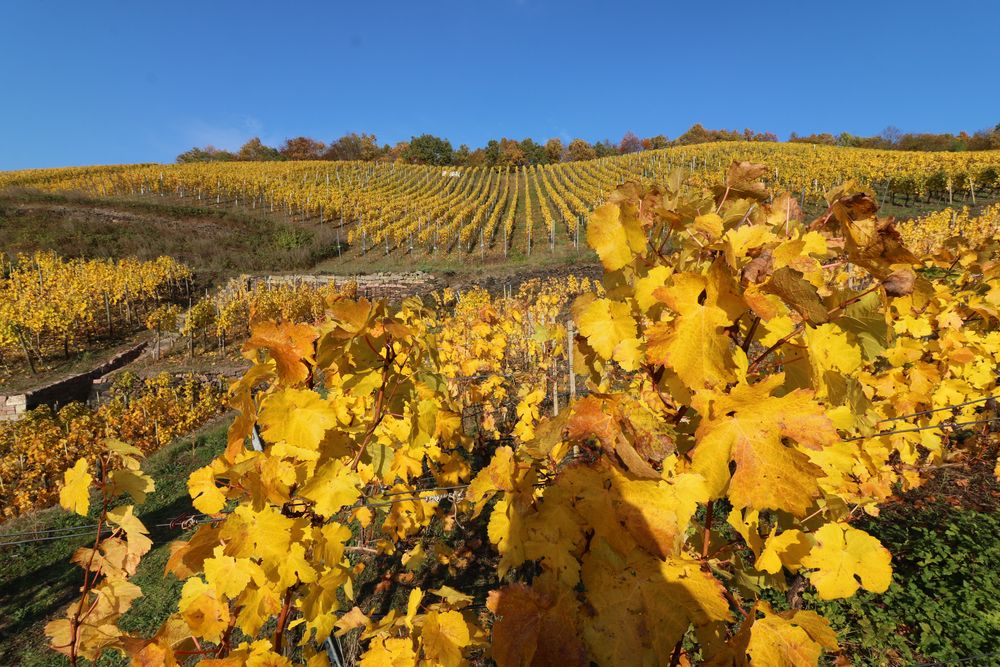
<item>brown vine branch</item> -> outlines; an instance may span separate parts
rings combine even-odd
[[[392,366],[395,356],[392,346],[392,336],[387,333],[385,347],[385,358],[383,362],[381,384],[377,393],[374,418],[372,424],[369,428],[363,441],[353,459],[351,465],[351,470],[356,471],[363,454],[366,450],[372,436],[384,417],[384,407],[387,387],[389,379],[389,372]]]
[[[673,650],[671,657],[670,663],[670,667],[677,667],[679,664],[682,652],[683,634],[680,640],[678,640]]]
[[[760,321],[760,316],[755,316],[746,334],[741,346],[744,353],[747,353],[752,342]]]
[[[282,651],[283,636],[285,632],[293,597],[293,588],[291,587],[286,590],[283,603],[282,608],[277,619],[277,626],[275,632],[273,644],[274,646],[274,652],[280,655]]]

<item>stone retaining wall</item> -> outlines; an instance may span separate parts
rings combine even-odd
[[[95,380],[137,359],[148,344],[143,342],[116,354],[99,366],[89,371],[71,376],[51,383],[22,394],[0,396],[0,420],[14,420],[26,411],[42,405],[48,405],[55,408],[74,401],[86,401],[90,398],[92,386]]]
[[[373,299],[387,299],[391,301],[398,301],[412,295],[429,293],[441,287],[441,282],[430,273],[418,272],[383,272],[371,274],[351,275],[276,275],[264,277],[245,277],[248,283],[263,282],[270,284],[291,284],[326,285],[331,284],[342,285],[354,281],[358,287],[358,297]]]
[[[0,396],[0,421],[15,419],[26,410],[26,396],[23,394],[18,395]]]

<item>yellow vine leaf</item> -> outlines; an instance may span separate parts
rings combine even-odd
[[[646,245],[646,238],[640,222],[634,214],[634,207],[626,204],[607,203],[599,207],[591,214],[587,228],[587,239],[591,247],[596,251],[606,270],[615,271],[632,262],[635,254],[642,252]]]
[[[740,535],[756,557],[759,557],[764,547],[764,541],[760,534],[759,521],[759,511],[754,509],[745,508],[741,509],[737,508],[733,508],[728,516],[727,521]]]
[[[456,608],[462,608],[467,606],[473,602],[474,598],[455,589],[449,586],[443,586],[430,592],[440,597],[450,606]]]
[[[723,235],[723,219],[716,213],[712,212],[707,214],[696,216],[689,228],[695,234],[702,237],[700,241],[705,244],[710,244],[718,240]]]
[[[810,581],[816,588],[820,598],[826,600],[850,597],[861,587],[876,593],[882,593],[889,587],[892,578],[891,555],[875,537],[846,523],[825,523],[814,535],[816,544],[801,562],[802,566],[814,569],[809,575]]]
[[[651,553],[662,558],[678,554],[684,535],[699,504],[707,502],[710,497],[704,479],[698,474],[680,474],[668,481],[630,480],[612,467],[610,471],[613,488],[619,495],[621,502],[616,503],[616,511],[627,529],[641,546]]]
[[[87,599],[82,599],[70,605],[66,612],[66,617],[51,621],[45,625],[45,633],[50,639],[50,646],[57,651],[66,655],[70,655],[73,642],[73,619],[76,614],[77,605],[83,605],[85,613],[81,615],[79,624],[76,629],[76,649],[79,656],[89,660],[95,660],[104,649],[117,643],[122,634],[116,625],[121,616],[130,609],[133,602],[141,596],[141,589],[122,577],[108,577],[99,582],[91,591],[91,596]]]
[[[514,430],[514,434],[522,441],[530,441],[534,436],[534,431],[535,423],[539,418],[539,405],[544,398],[544,393],[542,389],[537,389],[533,391],[525,391],[516,407],[516,412],[517,420]]]
[[[703,277],[677,273],[674,277],[674,285],[656,290],[656,296],[678,314],[674,320],[654,324],[646,330],[648,359],[651,363],[671,367],[690,390],[698,391],[726,384],[734,379],[732,358],[729,352],[730,339],[721,331],[732,323],[725,310],[706,298],[707,283]]]
[[[756,569],[775,574],[779,572],[783,566],[791,572],[797,572],[801,564],[802,559],[808,554],[814,543],[807,534],[795,529],[788,529],[777,535],[773,531],[765,542],[764,547],[754,566]]]
[[[372,640],[367,651],[361,656],[360,667],[416,667],[418,663],[418,657],[413,647],[413,639],[407,638],[378,637]]]
[[[155,490],[155,483],[152,478],[138,470],[118,469],[111,472],[112,495],[117,495],[124,492],[129,494],[135,502],[140,504],[144,502],[147,495]]]
[[[585,337],[592,348],[605,359],[618,361],[627,370],[634,370],[638,367],[637,352],[636,324],[628,304],[603,298],[599,298],[589,301],[583,300],[574,305],[574,314],[581,334]]]
[[[215,514],[222,510],[225,504],[225,495],[216,485],[213,467],[209,465],[198,469],[191,473],[187,482],[188,489],[195,509],[205,514]]]
[[[335,625],[337,636],[342,636],[355,629],[360,628],[368,628],[371,624],[371,620],[363,613],[359,607],[355,606],[346,613],[340,616]]]
[[[89,508],[89,488],[94,479],[88,471],[89,464],[86,458],[80,458],[72,468],[68,468],[64,473],[64,483],[59,495],[60,505],[64,508],[83,516],[87,515]]]
[[[329,518],[341,509],[354,503],[361,495],[362,480],[359,474],[339,460],[335,460],[324,464],[318,468],[313,476],[300,492],[302,496],[315,502],[314,510],[318,515]]]
[[[743,225],[728,230],[724,236],[726,258],[732,268],[739,268],[740,260],[746,258],[749,250],[760,247],[776,239],[776,237],[769,227],[765,225]]]
[[[593,615],[583,615],[584,637],[589,649],[590,658],[599,664],[655,664],[664,656],[670,655],[676,643],[692,624],[697,628],[718,621],[730,621],[731,617],[722,584],[696,562],[677,559],[663,561],[636,550],[624,561],[603,548],[584,557],[583,582],[587,600],[593,609]]]
[[[242,546],[239,556],[261,558],[264,569],[277,566],[287,556],[293,536],[292,531],[296,524],[296,520],[283,516],[279,508],[266,507],[260,511],[253,511],[245,505],[238,506],[234,513],[245,525],[247,540]]]
[[[779,667],[812,667],[817,666],[822,649],[837,650],[836,636],[825,619],[810,611],[791,611],[778,614],[773,612],[767,603],[760,603],[758,610],[764,614],[764,618],[753,621],[747,650],[754,665],[758,664]]]
[[[846,332],[836,325],[827,323],[814,327],[806,327],[804,333],[813,379],[813,386],[817,389],[816,398],[825,398],[829,395],[830,383],[839,380],[843,382],[843,376],[852,377],[862,365],[861,348],[851,342]]]
[[[821,471],[794,445],[786,444],[782,439],[790,439],[807,448],[820,449],[840,440],[836,430],[821,406],[813,400],[811,391],[799,389],[780,397],[770,395],[785,381],[783,375],[778,373],[752,385],[739,383],[729,394],[714,394],[710,409],[696,431],[696,444],[693,454],[693,469],[706,477],[712,498],[721,497],[728,485],[730,499],[736,508],[781,509],[802,517],[820,492],[817,478]],[[730,475],[730,462],[735,463],[735,471]]]
[[[199,577],[194,577],[186,581],[182,589],[178,610],[190,629],[192,635],[199,637],[211,642],[218,642],[230,621],[229,607],[219,596],[215,587],[208,584]]]
[[[327,431],[338,424],[337,412],[328,399],[323,398],[313,390],[286,388],[267,397],[262,404],[258,422],[264,427],[261,435],[269,443],[286,442],[286,455],[302,460],[315,460],[319,455],[317,450]]]
[[[134,515],[132,506],[124,506],[108,511],[106,515],[109,521],[126,533],[128,553],[133,556],[140,557],[148,552],[152,546],[152,542],[148,536],[148,532],[139,519]]]
[[[516,464],[512,447],[504,446],[496,449],[490,463],[480,471],[472,481],[467,492],[467,500],[475,504],[473,516],[478,516],[487,503],[499,491],[514,491]]]
[[[774,271],[766,288],[770,292],[778,296],[787,304],[793,308],[805,319],[815,324],[828,322],[829,314],[820,297],[816,287],[803,278],[803,273],[789,267],[784,267]]]
[[[420,604],[424,596],[423,590],[417,587],[410,591],[407,602],[407,607],[403,622],[406,627],[411,630],[414,628],[414,621],[420,608]]]
[[[454,611],[447,611],[443,612],[431,611],[424,618],[420,638],[425,657],[444,667],[458,667],[463,664],[462,649],[469,645],[471,640],[468,627],[461,613]]]
[[[665,286],[668,280],[673,273],[672,267],[658,265],[651,268],[645,276],[636,280],[634,287],[634,297],[637,304],[642,312],[647,312],[659,302],[653,294],[658,289]]]
[[[215,549],[213,557],[204,561],[203,570],[207,583],[213,586],[219,594],[234,600],[246,587],[255,573],[263,574],[258,565],[248,558],[236,559],[223,553],[224,548],[221,544]]]

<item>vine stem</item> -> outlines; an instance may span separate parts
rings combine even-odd
[[[274,652],[280,655],[282,650],[283,637],[291,608],[293,593],[291,586],[285,593],[283,605],[277,620],[277,625],[274,638]]]
[[[670,667],[677,667],[679,664],[682,651],[683,635],[677,642],[673,650],[671,657],[670,663]]]
[[[384,416],[384,407],[386,390],[388,383],[388,374],[394,360],[394,355],[392,349],[392,339],[391,335],[387,335],[385,346],[385,352],[386,356],[382,369],[382,378],[381,385],[377,393],[374,418],[364,440],[355,455],[351,465],[351,470],[356,471],[361,457],[366,449],[374,433]]]
[[[751,324],[741,345],[742,352],[747,353],[752,342],[761,318],[759,315],[754,317],[754,319]]]
[[[724,588],[723,589],[724,595],[731,605],[736,608],[744,619],[750,618],[745,609],[738,602],[730,591]]]

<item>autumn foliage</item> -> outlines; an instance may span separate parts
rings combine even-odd
[[[977,405],[949,408],[996,392],[1000,281],[994,248],[948,241],[938,257],[917,257],[905,247],[891,220],[880,219],[871,193],[848,183],[829,193],[829,209],[817,220],[804,222],[794,199],[767,191],[763,166],[734,162],[723,182],[701,188],[677,172],[657,186],[625,184],[592,214],[586,237],[606,268],[602,291],[585,293],[571,307],[579,328],[573,358],[588,394],[554,417],[539,418],[538,400],[522,399],[513,432],[491,450],[464,435],[458,398],[442,372],[436,314],[412,298],[395,311],[384,305],[332,296],[320,323],[260,324],[243,349],[253,366],[230,390],[229,403],[238,410],[225,453],[188,480],[195,508],[214,519],[174,546],[167,570],[185,581],[177,611],[152,638],[129,637],[114,626],[119,615],[140,592],[127,580],[146,545],[128,506],[102,514],[115,527],[104,560],[83,549],[74,559],[101,577],[50,631],[57,649],[88,658],[114,647],[146,665],[171,665],[194,654],[212,665],[328,663],[325,641],[350,634],[360,642],[360,665],[456,665],[492,659],[499,665],[600,664],[807,665],[838,649],[837,635],[818,613],[803,608],[794,592],[809,586],[821,600],[887,590],[892,556],[876,539],[851,523],[903,490],[920,485],[927,470],[956,454],[950,434],[956,417],[975,422]],[[433,591],[411,586],[405,601],[381,615],[356,603],[355,583],[374,562],[350,547],[363,530],[376,553],[415,555],[415,540],[433,526],[442,531],[479,531],[485,546],[475,555],[493,571],[488,593],[461,589],[461,567],[441,554],[449,579]],[[64,505],[79,511],[90,481],[108,498],[108,483],[79,466],[67,473]],[[432,486],[465,489],[447,501],[420,492]],[[787,591],[788,605],[773,605]]]

